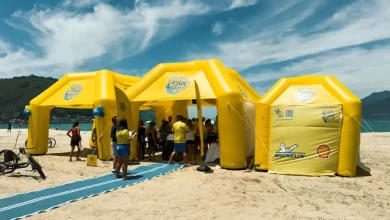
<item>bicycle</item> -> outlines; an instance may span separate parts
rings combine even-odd
[[[48,148],[54,148],[56,145],[56,140],[53,138],[49,137],[48,140]],[[25,147],[27,147],[27,139],[25,142]]]
[[[28,148],[19,148],[19,152],[17,155],[14,151],[10,150],[4,150],[0,151],[0,156],[3,160],[4,161],[0,161],[0,173],[4,174],[8,174],[13,172],[17,169],[26,168],[31,165],[32,169],[32,172],[38,172],[42,179],[46,180],[46,177],[42,169],[42,167],[32,156],[28,154],[26,150]],[[27,156],[28,161],[26,162],[20,163],[18,162],[22,159],[18,155],[23,155]]]

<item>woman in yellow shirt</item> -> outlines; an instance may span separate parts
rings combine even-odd
[[[119,173],[122,166],[122,180],[126,180],[128,162],[130,154],[131,154],[130,149],[130,143],[132,139],[136,134],[134,131],[129,132],[126,119],[121,119],[119,123],[119,125],[118,129],[116,133],[117,144],[116,148],[118,156],[115,156],[118,162],[118,164],[115,170],[116,178],[121,178],[120,174]]]

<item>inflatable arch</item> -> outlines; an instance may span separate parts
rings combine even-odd
[[[301,76],[303,77],[281,79],[261,98],[256,107],[256,127],[258,131],[256,140],[255,153],[255,169],[276,173],[300,175],[328,175],[355,176],[360,142],[360,125],[362,109],[360,100],[332,76]]]
[[[171,113],[173,117],[179,114],[188,117],[188,105],[196,104],[195,80],[198,85],[203,106],[208,105],[217,106],[220,151],[221,161],[221,167],[229,169],[240,169],[246,167],[245,131],[243,101],[257,102],[260,97],[239,75],[235,70],[225,68],[220,61],[214,59],[179,63],[171,63],[159,64],[144,76],[142,77],[140,82],[136,84],[125,93],[130,101],[132,118],[132,129],[136,129],[139,115],[138,113],[140,106],[145,105],[149,106],[153,109],[160,108],[162,111],[156,111],[156,115],[158,120],[164,117],[163,108],[171,107]],[[136,139],[131,144],[132,152],[136,152]]]
[[[31,111],[28,123],[28,146],[30,154],[46,154],[48,149],[47,141],[49,132],[50,114],[51,109],[56,107],[61,108],[84,109],[95,109],[99,106],[103,107],[104,117],[95,116],[94,125],[99,139],[97,143],[98,155],[99,159],[107,159],[111,158],[110,137],[111,118],[115,115],[119,117],[124,117],[131,121],[131,114],[129,113],[130,105],[125,93],[133,84],[139,82],[140,78],[118,74],[108,70],[102,70],[94,72],[72,73],[66,74],[54,84],[34,99],[30,101],[30,106],[28,107]],[[143,106],[142,110],[148,108]]]

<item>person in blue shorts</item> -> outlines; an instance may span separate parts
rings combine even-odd
[[[117,141],[116,150],[118,162],[115,172],[116,178],[120,178],[121,177],[119,174],[121,167],[122,169],[122,176],[123,180],[126,180],[127,170],[129,157],[131,153],[130,147],[130,143],[132,139],[136,134],[134,131],[129,132],[126,119],[121,119],[116,133],[116,137]]]
[[[188,126],[184,123],[184,117],[178,114],[177,118],[177,122],[173,123],[172,130],[174,134],[174,150],[171,155],[170,159],[168,163],[172,165],[172,161],[177,152],[182,152],[183,154],[184,164],[187,164],[187,152],[186,137],[186,133],[190,131],[189,130]]]

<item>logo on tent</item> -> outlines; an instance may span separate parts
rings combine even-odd
[[[244,98],[248,98],[247,94],[246,93],[241,87],[237,85],[237,86],[241,93]]]
[[[324,159],[328,159],[331,152],[331,150],[329,146],[324,144],[320,145],[318,148],[317,146],[317,150],[318,158]]]
[[[125,112],[126,108],[126,105],[124,103],[120,103],[120,108],[122,112]]]
[[[282,142],[280,145],[280,149],[275,153],[275,157],[278,158],[293,158],[291,159],[303,158],[305,157],[305,153],[301,152],[291,152],[295,149],[298,148],[299,145],[297,144],[295,144],[289,147],[285,147],[287,146]]]
[[[292,109],[286,109],[285,113],[284,115],[282,111],[281,111],[279,107],[277,107],[277,108],[273,110],[275,114],[278,118],[277,121],[282,120],[293,120],[294,116],[294,110]]]
[[[310,88],[298,88],[296,91],[296,97],[297,101],[305,103],[313,100],[316,98],[316,93],[314,89]]]
[[[179,76],[171,76],[169,80],[166,85],[166,90],[168,94],[173,95],[180,93],[182,91],[186,90],[190,82],[188,78],[187,77]]]
[[[237,79],[233,76],[231,76],[231,78],[234,82],[244,98],[248,98],[248,96],[245,91],[241,88],[237,82]]]
[[[84,87],[80,84],[75,84],[71,85],[69,89],[65,92],[64,96],[64,100],[70,100],[76,97],[82,92],[83,88]]]
[[[322,112],[322,118],[324,122],[325,123],[326,123],[331,120],[335,118],[336,118],[337,114],[336,116],[336,113],[331,110],[325,110],[323,111]]]

